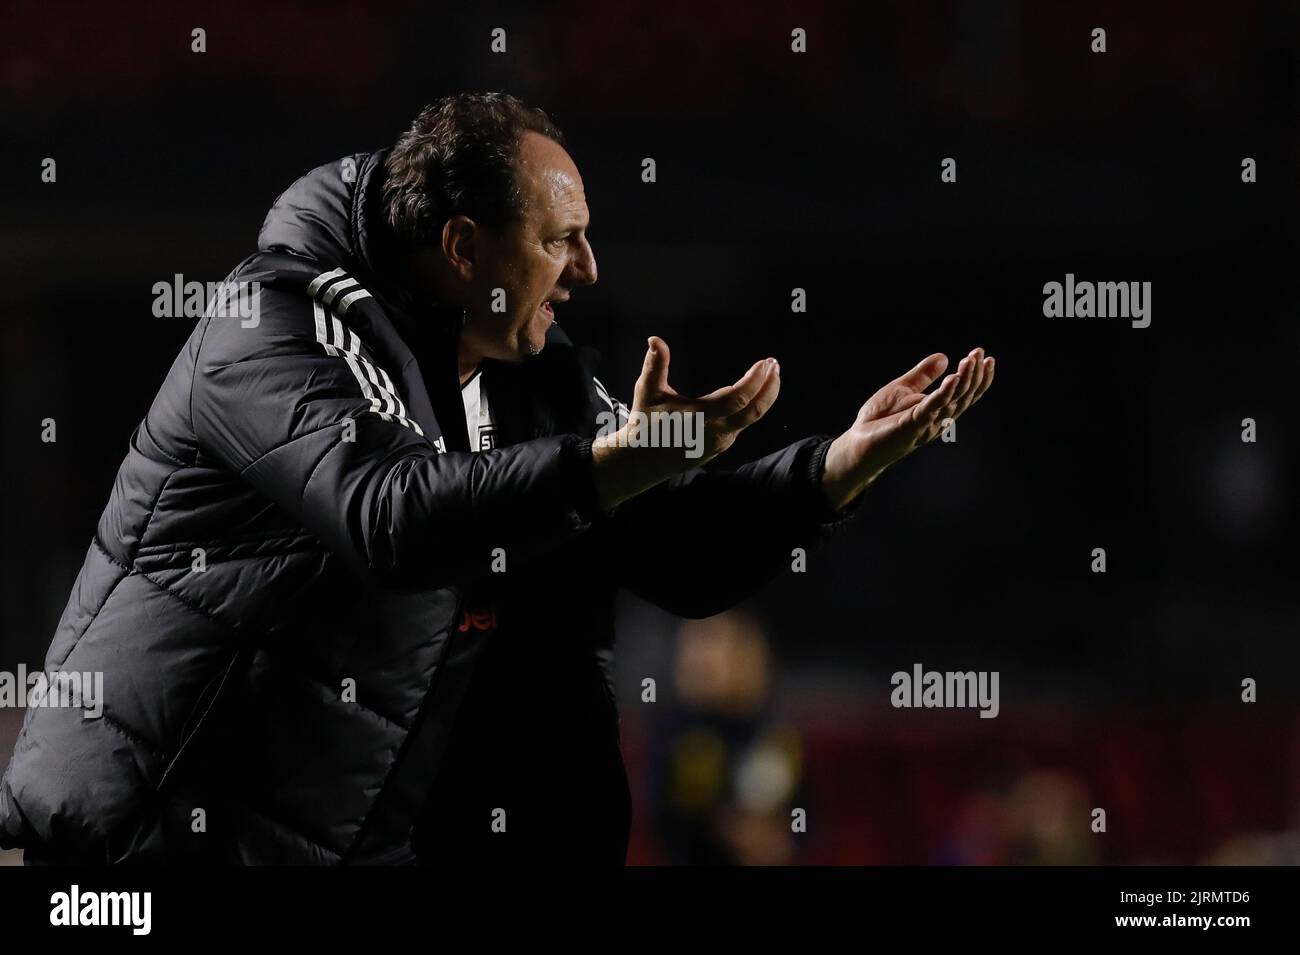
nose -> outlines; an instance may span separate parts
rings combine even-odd
[[[598,274],[596,262],[592,248],[586,237],[582,236],[577,250],[570,264],[568,277],[571,284],[580,285],[588,285],[595,284]]]

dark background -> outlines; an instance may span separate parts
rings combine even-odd
[[[602,380],[627,399],[650,332],[669,341],[674,387],[699,394],[733,380],[758,357],[780,359],[783,389],[775,409],[720,462],[739,463],[813,431],[838,433],[875,389],[934,350],[956,359],[978,344],[997,356],[997,384],[959,426],[957,443],[929,446],[882,477],[851,527],[744,608],[749,647],[770,646],[773,665],[740,648],[722,666],[756,675],[749,702],[687,695],[676,620],[631,599],[622,608],[620,675],[627,755],[638,806],[632,861],[987,862],[1296,861],[1300,835],[1300,734],[1296,527],[1297,196],[1300,14],[1294,4],[1260,1],[1059,4],[914,0],[870,4],[512,3],[482,5],[231,2],[210,5],[10,3],[0,44],[0,438],[0,669],[39,665],[132,431],[188,333],[190,320],[152,317],[155,281],[217,281],[251,250],[264,213],[281,190],[311,166],[390,143],[423,104],[450,91],[504,89],[548,110],[566,132],[586,183],[600,284],[577,293],[559,317],[572,337],[603,352]],[[999,670],[1002,715],[891,709],[889,675],[919,662],[932,669]],[[1152,323],[1042,317],[1044,282],[1152,281]],[[1,765],[22,713],[0,710]],[[789,806],[808,809],[809,832],[787,836]],[[958,183],[940,183],[941,158],[957,159]],[[790,313],[791,288],[807,289],[808,313]],[[1091,808],[1107,808],[1108,832],[1089,831]],[[643,678],[659,681],[659,703],[640,702]],[[808,30],[808,53],[790,52],[792,28]],[[1240,702],[1243,678],[1258,680],[1259,703]],[[1106,28],[1108,53],[1090,53],[1092,28]],[[489,52],[492,28],[507,29],[507,53]],[[1091,573],[1092,548],[1107,549],[1108,573]],[[42,158],[57,159],[57,183],[41,183]],[[190,52],[192,28],[207,30],[207,53]],[[1245,156],[1258,161],[1258,183],[1240,181]],[[45,417],[57,419],[58,443],[40,442]],[[658,182],[641,182],[642,158],[657,160]],[[1258,422],[1258,442],[1241,442],[1244,417]]]

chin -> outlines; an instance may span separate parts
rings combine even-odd
[[[538,354],[543,350],[545,343],[545,338],[535,339],[530,336],[521,335],[512,343],[503,343],[501,347],[495,351],[491,357],[497,360],[509,363],[518,363]]]
[[[553,322],[549,321],[538,330],[535,323],[525,328],[519,338],[519,349],[521,357],[525,357],[540,354],[546,345],[547,335]]]

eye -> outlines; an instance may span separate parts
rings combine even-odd
[[[550,239],[547,240],[546,244],[551,247],[561,247],[567,244],[568,238],[567,236],[563,236]]]

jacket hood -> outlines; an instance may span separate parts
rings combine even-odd
[[[371,152],[354,153],[310,170],[281,193],[265,217],[258,236],[258,249],[262,252],[288,254],[312,260],[323,271],[340,267],[357,276],[370,291],[396,309],[391,314],[405,336],[419,334],[410,317],[418,313],[434,319],[434,325],[453,334],[459,331],[460,309],[447,305],[421,308],[392,270],[399,245],[385,223],[382,201],[385,161],[390,149]]]
[[[258,238],[259,251],[286,253],[309,258],[328,268],[343,268],[381,277],[383,263],[391,257],[394,242],[384,224],[382,210],[383,166],[388,150],[351,154],[311,170],[288,187],[277,199],[265,217]]]

